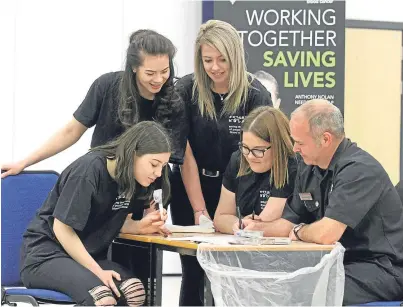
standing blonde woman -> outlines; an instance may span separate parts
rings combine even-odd
[[[243,45],[236,29],[226,22],[215,20],[211,20],[201,26],[195,45],[195,61],[194,74],[188,75],[179,80],[176,87],[186,105],[189,128],[188,139],[183,166],[179,170],[179,166],[174,167],[171,183],[172,191],[171,209],[173,222],[180,225],[187,225],[198,224],[200,216],[213,217],[219,200],[223,174],[233,152],[237,150],[240,137],[241,125],[244,119],[254,108],[265,105],[272,105],[270,94],[259,81],[253,78],[246,70]],[[203,272],[195,257],[182,256],[182,284],[180,300],[180,305],[202,305],[201,295],[199,295],[199,286],[197,281],[203,280]]]

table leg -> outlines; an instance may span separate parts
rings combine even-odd
[[[151,266],[152,270],[153,285],[152,288],[152,295],[154,300],[153,303],[154,306],[161,306],[162,304],[162,280],[163,258],[163,251],[157,247],[153,244],[152,249],[152,263],[153,265]]]

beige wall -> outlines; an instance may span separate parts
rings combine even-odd
[[[402,35],[402,31],[346,28],[345,99],[345,123],[346,135],[374,156],[385,168],[394,184],[398,183],[400,176],[400,158],[401,152],[400,145],[401,117]]]

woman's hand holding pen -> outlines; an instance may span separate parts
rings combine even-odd
[[[261,222],[260,216],[256,215],[253,218],[255,219],[252,219],[252,215],[247,215],[249,216],[245,216],[241,221],[241,229],[250,230],[257,230],[259,229],[254,229],[256,223],[257,223]],[[239,225],[239,221],[237,221],[233,224],[232,229],[234,233],[239,230],[240,230]],[[255,222],[255,223],[251,223],[251,222]]]
[[[258,230],[253,228],[255,228],[255,222],[261,222],[261,220],[259,216],[254,214],[256,213],[253,210],[252,214],[248,215],[243,218],[242,218],[239,207],[236,207],[238,221],[234,223],[232,228],[235,234],[236,231],[245,229],[246,230]]]
[[[242,217],[239,206],[237,206],[236,209],[238,220],[235,224],[234,222],[233,228],[232,228],[234,232],[234,233],[239,230],[243,230],[244,229],[244,225],[243,222]]]
[[[149,234],[158,233],[163,235],[167,235],[171,233],[167,230],[165,226],[165,222],[167,218],[167,213],[165,209],[163,209],[163,212],[158,211],[154,211],[149,213],[142,218],[139,222],[139,230],[140,234]]]
[[[250,219],[243,219],[243,224],[244,228],[242,229],[247,230],[254,230],[258,231],[262,230],[263,223],[262,223],[260,219],[259,220],[255,219],[254,220]]]

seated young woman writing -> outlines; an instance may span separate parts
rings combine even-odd
[[[237,214],[237,206],[242,217],[258,219],[265,221],[270,221],[280,218],[287,198],[292,195],[297,168],[297,161],[293,149],[293,145],[290,135],[289,122],[286,116],[279,110],[264,105],[254,110],[246,117],[242,126],[242,140],[239,144],[239,151],[234,152],[224,174],[219,203],[214,218],[214,224],[217,231],[230,234],[239,229],[239,222]]]
[[[121,232],[136,234],[167,233],[165,228],[166,212],[153,211],[145,215],[140,221],[130,219],[131,213],[144,208],[144,202],[150,202],[153,193],[155,180],[162,176],[163,196],[165,203],[169,196],[169,186],[167,164],[171,154],[171,146],[167,133],[162,126],[154,122],[144,121],[130,128],[114,141],[95,148],[69,165],[62,173],[50,194],[29,225],[24,235],[21,251],[21,279],[27,288],[41,288],[59,291],[68,295],[79,305],[114,305],[119,304],[131,306],[142,305],[145,297],[144,287],[141,281],[120,265],[107,259],[107,251],[114,238]]]

